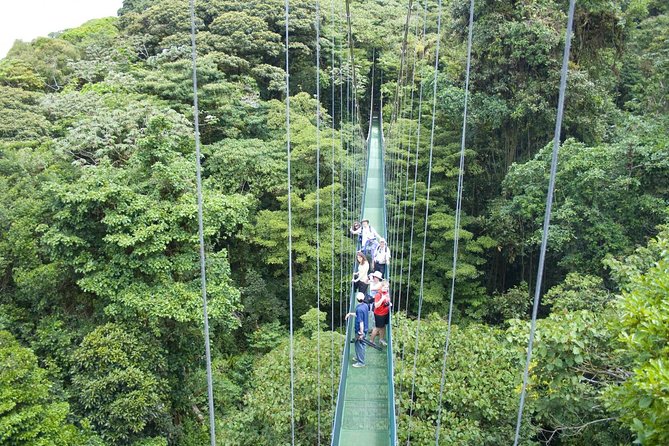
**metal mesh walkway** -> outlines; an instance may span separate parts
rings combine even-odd
[[[392,332],[388,325],[388,347],[380,351],[367,347],[366,352],[366,368],[353,368],[351,360],[355,355],[350,343],[346,343],[333,430],[332,445],[363,445],[367,446],[384,445],[394,445],[396,441],[392,368]],[[385,237],[386,231],[384,195],[383,143],[379,120],[375,118],[372,124],[368,144],[368,163],[364,197],[363,218],[369,219],[372,226]],[[346,333],[351,337],[353,320],[350,318]]]

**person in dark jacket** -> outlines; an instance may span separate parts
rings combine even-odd
[[[360,222],[356,221],[354,221],[354,222],[350,229],[350,233],[357,236],[357,243],[361,243],[362,237],[362,228]]]
[[[368,305],[364,302],[365,298],[365,294],[360,292],[356,294],[357,305],[355,312],[348,313],[345,317],[345,321],[350,317],[355,316],[355,351],[356,355],[352,367],[359,368],[365,366],[365,346],[364,342],[368,327],[369,312]]]

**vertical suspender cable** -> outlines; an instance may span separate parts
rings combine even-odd
[[[445,379],[445,372],[449,348],[452,320],[454,297],[459,239],[463,187],[465,148],[467,118],[470,74],[474,8],[474,0],[470,0],[469,17],[469,25],[468,36],[464,102],[460,157],[455,217],[454,238],[452,269],[452,275],[449,307],[447,325],[447,332],[444,349],[438,406],[438,412],[435,439],[435,444],[438,446],[439,440],[441,422],[442,402]]]
[[[352,170],[349,174],[348,195],[348,200],[351,205],[350,209],[355,215],[356,201],[355,193],[356,169],[357,164],[353,162]],[[346,122],[348,123],[352,116],[351,109],[351,101],[350,97],[351,83],[350,73],[347,73],[346,82]],[[346,139],[347,157],[352,158],[355,162],[355,148],[351,146],[351,139],[347,129]],[[350,59],[348,59],[347,65],[350,70]],[[351,156],[351,151],[354,154]]]
[[[536,327],[536,322],[542,284],[545,256],[548,240],[548,236],[556,176],[558,156],[566,90],[569,57],[575,4],[575,0],[570,1],[561,73],[561,77],[556,121],[553,144],[549,184],[547,195],[539,262],[534,297],[530,332],[528,344],[526,361],[524,370],[514,442],[514,446],[518,445],[528,380],[529,370]]]
[[[393,262],[391,277],[395,277],[399,269],[399,279],[397,282],[397,307],[401,309],[401,304],[403,277],[403,272],[402,268],[404,257],[404,249],[406,226],[406,217],[408,193],[408,184],[410,163],[412,132],[412,126],[414,115],[415,85],[415,75],[417,59],[417,50],[414,45],[411,82],[410,99],[410,113],[409,124],[406,129],[408,135],[406,157],[406,168],[404,174],[404,200],[400,198],[401,186],[398,188],[396,237],[393,242],[396,247],[394,251],[399,252],[400,262]],[[418,36],[418,21],[416,21],[415,34],[416,40]],[[402,227],[401,232],[399,223],[401,214],[402,218]],[[403,210],[400,214],[399,208],[403,206]],[[400,241],[400,232],[401,234],[401,244]],[[395,296],[395,291],[392,295]]]
[[[357,80],[354,53],[354,49],[352,33],[350,8],[350,4],[349,0],[345,0],[346,17],[347,23],[348,46],[352,85],[351,99],[352,101],[351,120],[353,132],[357,132],[360,138],[360,143],[363,143],[362,133],[359,125],[356,125],[356,116],[359,116],[359,107],[357,87]],[[354,176],[354,209],[356,215],[360,215],[362,211],[359,207],[361,200],[357,198],[363,194],[357,192],[359,187],[361,191],[364,184],[364,172],[367,170],[360,167],[358,176]],[[362,159],[360,165],[364,162],[364,155],[362,154],[363,146],[361,150]],[[355,143],[354,146],[353,144],[355,154]],[[354,160],[355,163],[355,155]]]
[[[203,199],[202,195],[200,135],[199,130],[199,110],[197,86],[196,49],[195,10],[194,0],[190,0],[191,38],[192,74],[193,91],[194,113],[194,132],[196,151],[196,172],[198,215],[199,252],[200,260],[201,282],[201,288],[203,307],[204,332],[208,397],[210,429],[210,441],[212,446],[216,445],[215,432],[215,424],[213,394],[213,387],[210,346],[207,300],[206,283],[206,267],[204,241],[203,220]]]
[[[288,213],[288,258],[289,280],[289,315],[290,349],[289,355],[290,367],[290,396],[291,418],[291,445],[295,445],[295,420],[294,397],[294,337],[293,314],[293,279],[292,256],[292,227],[291,176],[291,144],[290,121],[290,90],[289,86],[290,82],[289,57],[289,0],[285,0],[285,69],[286,73],[285,78],[285,91],[286,97],[285,101],[286,115],[286,142],[287,164],[287,187],[288,197],[287,201]]]
[[[344,74],[344,60],[341,58],[344,53],[344,41],[349,39],[342,37],[339,44],[340,80],[341,85],[340,92],[340,141],[342,149],[346,147],[345,154],[346,158],[340,158],[340,162],[345,166],[346,176],[346,210],[345,221],[348,222],[352,215],[355,215],[356,205],[354,193],[355,182],[356,165],[354,161],[352,165],[348,164],[351,159],[355,161],[352,155],[347,123],[351,120],[351,76],[349,71]],[[343,316],[348,310],[346,298],[344,291],[344,284],[349,288],[348,281],[342,279],[342,297],[340,303],[340,320],[343,325]],[[353,270],[353,260],[356,254],[347,249],[346,254],[346,267],[345,277],[350,277]],[[350,70],[350,60],[347,58],[346,65],[347,69]],[[346,27],[344,20],[340,26]],[[344,97],[344,83],[346,92]],[[344,128],[346,131],[346,136],[344,133]],[[348,33],[345,30],[343,34]]]
[[[343,159],[344,143],[344,134],[343,130],[344,114],[343,74],[342,71],[343,66],[341,57],[342,49],[342,44],[340,39],[339,58],[339,100],[340,108],[339,112],[340,132],[340,150],[339,154],[340,176],[347,179],[343,186],[340,195],[341,195],[342,205],[340,208],[340,226],[344,226],[344,222],[348,220],[350,213],[349,211],[348,182],[349,169],[345,168]],[[344,238],[342,233],[340,236],[340,248],[341,252],[340,263],[340,284],[339,319],[341,326],[343,322],[344,288],[344,264],[349,265],[348,253],[344,254]],[[346,266],[346,277],[348,277],[348,266]],[[344,216],[344,207],[348,211]],[[345,201],[346,206],[343,205]]]
[[[316,49],[316,60],[315,64],[316,78],[316,123],[317,127],[316,132],[316,229],[317,287],[316,300],[317,324],[320,320],[320,221],[320,149],[320,126],[321,122],[320,97],[320,2],[316,0],[315,11]],[[318,446],[320,445],[321,429],[321,380],[320,343],[320,328],[317,328],[316,334],[317,340],[317,417]]]
[[[400,53],[400,65],[396,85],[393,101],[393,108],[391,115],[390,124],[388,128],[388,138],[390,139],[394,133],[394,127],[398,120],[399,108],[400,85],[402,84],[403,73],[405,62],[405,56],[407,43],[409,22],[410,22],[413,0],[409,0],[408,8],[403,31],[403,38]]]
[[[407,258],[407,278],[405,302],[407,317],[409,313],[409,293],[411,281],[411,266],[413,250],[414,229],[417,189],[418,162],[419,158],[419,149],[421,141],[422,115],[422,108],[424,85],[424,81],[421,76],[419,87],[419,97],[417,117],[416,140],[416,148],[414,158],[414,172],[413,185],[412,210],[410,228],[410,236],[408,253]],[[428,1],[426,0],[423,15],[423,27],[421,40],[423,49],[425,40],[427,16],[427,11]],[[402,343],[401,353],[402,367],[403,365],[407,340]],[[402,309],[397,307],[396,312]]]
[[[428,225],[432,167],[434,140],[436,117],[436,104],[438,79],[439,57],[441,34],[442,0],[438,0],[438,7],[437,30],[437,37],[435,51],[435,62],[434,69],[433,92],[432,117],[427,180],[425,217],[422,251],[421,272],[420,280],[419,301],[416,330],[412,379],[412,383],[411,400],[415,392],[415,382],[418,352],[418,348],[420,324],[420,315],[422,307],[424,284],[425,255],[426,249]],[[411,417],[410,415],[407,438],[407,445],[410,445],[411,423]],[[410,409],[413,410],[413,403]]]
[[[353,84],[352,73],[349,71],[347,78],[347,123],[350,123],[350,133],[347,133],[347,142],[348,152],[353,160],[353,168],[350,194],[349,198],[352,203],[352,208],[354,215],[357,215],[358,203],[358,193],[357,195],[359,165],[356,161],[356,147],[353,135],[354,115],[353,104]],[[349,55],[348,64],[349,70],[353,70],[352,62]]]
[[[347,202],[352,205],[348,207],[351,210],[355,213],[355,204],[356,200],[354,191],[355,187],[356,171],[356,164],[354,161],[352,168],[352,172],[348,172],[349,174]],[[352,116],[350,106],[351,102],[350,98],[351,82],[351,78],[349,73],[347,73],[346,78],[346,123],[350,120]],[[346,140],[347,156],[350,157],[351,147],[349,134],[347,128]],[[350,70],[350,59],[348,58],[347,65]]]
[[[371,78],[370,99],[368,131],[367,142],[371,137],[371,133],[373,113],[374,101],[375,76],[376,62],[376,57],[375,48],[373,48]]]
[[[353,158],[354,162],[352,167],[352,171],[349,175],[349,183],[348,200],[351,205],[349,209],[351,211],[355,214],[356,205],[355,186],[357,174],[355,159],[355,147],[351,147],[351,139],[347,128],[346,139],[346,154],[348,158]],[[351,74],[346,72],[346,122],[353,121],[353,114],[351,111]],[[351,68],[351,58],[347,59],[347,64],[349,71]],[[353,156],[350,155],[352,151]]]
[[[411,282],[411,266],[413,250],[414,227],[416,204],[419,151],[421,140],[422,118],[422,107],[424,87],[425,83],[421,76],[419,87],[419,97],[417,117],[416,142],[416,147],[414,159],[414,173],[413,184],[412,211],[410,229],[410,233],[409,250],[407,258],[407,283],[405,301],[407,316],[409,312],[409,300],[408,300]],[[427,16],[428,0],[426,0],[423,12],[423,26],[421,40],[421,47],[425,48],[425,43]],[[404,356],[404,344],[402,350],[402,360]],[[398,308],[396,311],[402,309]]]
[[[406,55],[408,36],[413,5],[413,0],[409,0],[405,22],[403,30],[403,36],[400,57],[400,67],[395,92],[395,97],[393,111],[393,118],[390,120],[401,129],[402,123],[402,115],[404,100],[403,83],[404,85],[404,73],[406,68]],[[402,144],[402,138],[403,130],[397,131],[397,147],[391,155],[391,161],[392,189],[393,205],[391,208],[391,230],[387,231],[390,238],[392,238],[392,245],[396,247],[397,238],[397,226],[395,223],[399,214],[398,212],[399,202],[399,194],[397,193],[400,175],[399,154],[399,150]],[[395,269],[391,266],[392,273],[391,277],[395,278]],[[394,126],[388,130],[394,131]]]
[[[335,275],[335,176],[335,124],[334,120],[335,112],[335,76],[334,72],[335,62],[335,57],[334,46],[335,48],[334,0],[330,0],[332,36],[331,49],[331,141],[331,173],[332,177],[331,188],[331,310],[330,332],[334,332],[334,303],[335,283],[334,279]],[[334,349],[334,336],[331,335],[331,368],[330,372],[331,380],[331,401],[333,408],[335,403],[334,396],[335,381],[334,376],[334,364],[335,360]]]
[[[421,76],[419,87],[419,95],[416,137],[416,147],[414,159],[414,175],[413,182],[412,211],[410,229],[410,236],[408,258],[407,262],[408,268],[407,273],[406,304],[406,313],[409,314],[409,301],[408,299],[411,281],[411,267],[414,235],[417,188],[418,163],[419,159],[419,150],[421,142],[422,116],[422,109],[424,86],[424,81]],[[428,0],[426,0],[424,9],[423,20],[423,27],[421,41],[421,46],[425,48],[425,43],[427,16]]]
[[[392,148],[389,154],[388,164],[390,168],[389,177],[386,183],[390,187],[387,195],[390,200],[389,210],[387,236],[388,238],[386,246],[392,246],[395,252],[397,252],[397,244],[396,242],[397,234],[395,222],[398,215],[399,197],[397,193],[397,186],[401,183],[400,170],[400,159],[399,155],[404,143],[403,138],[406,127],[403,117],[405,102],[404,85],[399,85],[404,82],[403,66],[405,62],[402,54],[402,63],[400,73],[398,76],[398,84],[397,89],[399,92],[395,100],[395,125],[390,128],[392,132],[388,137],[394,139],[388,146]],[[396,283],[395,268],[394,270],[395,261],[389,267],[388,275],[391,279],[391,283]],[[395,288],[393,285],[391,295],[395,296]]]

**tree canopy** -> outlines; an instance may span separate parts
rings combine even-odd
[[[101,18],[27,42],[17,41],[0,66],[0,443],[10,445],[197,446],[208,443],[197,211],[189,1],[185,0],[125,0],[116,17]],[[350,37],[344,2],[320,3],[320,41],[316,41],[315,2],[290,1],[291,205],[298,444],[328,443],[341,359],[355,243],[347,231],[359,210],[368,117],[381,111],[386,132],[388,232],[395,292],[402,288],[402,308],[395,308],[395,379],[399,439],[427,445],[434,437],[450,289],[463,109],[469,1],[457,0],[444,5],[436,93],[433,88],[437,33],[437,3],[415,2],[407,22],[407,3],[396,0],[350,1]],[[526,411],[521,426],[524,445],[664,445],[668,443],[669,214],[669,7],[661,0],[590,0],[577,3],[553,212]],[[282,444],[290,441],[288,349],[288,213],[284,2],[196,1],[197,59],[207,287],[212,345],[216,424],[221,445]],[[461,228],[455,287],[454,323],[440,419],[442,442],[477,445],[507,444],[513,436],[546,198],[567,4],[557,0],[475,2]],[[425,298],[419,350],[413,352],[419,297]],[[432,166],[428,164],[433,99],[436,107]],[[429,167],[432,171],[428,221],[426,196]],[[423,278],[420,249],[426,236]]]

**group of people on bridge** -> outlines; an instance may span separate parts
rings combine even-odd
[[[380,346],[386,347],[386,326],[389,322],[389,316],[391,304],[389,292],[389,283],[387,279],[387,269],[391,256],[386,242],[370,224],[369,219],[364,219],[360,222],[355,221],[350,230],[351,234],[357,236],[360,249],[356,254],[357,269],[353,274],[352,282],[357,302],[355,312],[348,313],[345,318],[355,317],[355,339],[350,342],[355,342],[355,349],[356,355],[352,366],[357,368],[365,366],[365,346],[370,345],[376,348],[381,348],[373,341],[378,337]],[[366,339],[369,329],[369,314],[372,310],[374,317],[374,327],[371,331],[370,340]]]

